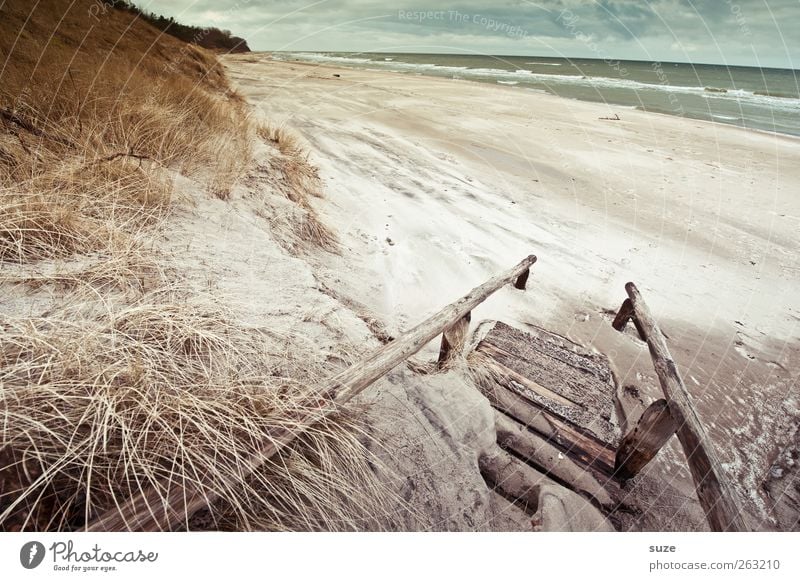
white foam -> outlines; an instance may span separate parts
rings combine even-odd
[[[538,73],[523,68],[512,71],[495,68],[470,68],[462,66],[439,65],[431,63],[411,63],[393,60],[387,57],[377,60],[366,58],[302,52],[300,53],[288,53],[286,57],[315,62],[324,62],[362,66],[367,63],[376,70],[388,70],[394,72],[409,72],[450,76],[457,75],[462,78],[468,78],[492,80],[501,84],[509,84],[522,82],[556,86],[560,84],[567,84],[576,86],[661,92],[684,94],[694,94],[709,100],[717,99],[770,107],[793,112],[800,111],[800,98],[759,95],[743,89],[726,89],[726,92],[708,91],[705,86],[691,86],[650,83],[628,79],[614,78],[599,76],[584,76],[577,74],[558,74]],[[560,65],[560,63],[531,62],[526,64]],[[733,120],[738,118],[719,117],[724,120]]]

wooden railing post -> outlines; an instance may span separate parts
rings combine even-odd
[[[647,341],[642,328],[635,316],[632,302],[630,298],[627,298],[622,304],[611,326],[616,330],[622,332],[629,321],[633,321],[633,322],[642,341]]]
[[[699,418],[666,344],[663,334],[635,285],[629,282],[625,287],[631,303],[624,303],[620,313],[615,320],[621,326],[615,328],[622,330],[627,319],[633,319],[641,336],[647,343],[660,384],[667,401],[669,412],[676,426],[678,438],[684,451],[695,485],[699,501],[705,512],[710,528],[715,531],[742,531],[746,530],[739,505],[714,450],[711,442]],[[623,309],[628,313],[626,318]]]
[[[668,402],[664,399],[659,399],[652,404],[644,411],[635,428],[624,437],[617,451],[614,471],[615,477],[624,480],[633,478],[656,456],[658,452],[675,433],[677,427],[669,411]]]
[[[452,359],[462,354],[468,333],[471,320],[471,312],[468,313],[443,332],[442,337],[438,361],[439,368],[444,367]]]
[[[536,257],[531,255],[509,270],[492,278],[393,341],[382,346],[332,379],[321,391],[323,395],[318,408],[310,410],[294,420],[293,427],[277,427],[271,437],[262,442],[258,450],[241,460],[240,469],[235,475],[210,474],[201,476],[201,482],[174,480],[161,482],[159,486],[140,491],[124,503],[110,510],[85,526],[86,531],[150,531],[171,530],[177,525],[187,522],[189,516],[218,499],[217,490],[230,488],[238,480],[248,476],[315,423],[338,410],[345,403],[392,369],[416,353],[445,330],[463,319],[477,306],[502,287],[516,280],[536,262]],[[227,480],[224,485],[216,480]]]
[[[529,268],[523,271],[516,280],[514,284],[514,288],[525,291],[530,272]]]

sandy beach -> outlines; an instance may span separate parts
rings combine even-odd
[[[502,291],[473,312],[473,322],[494,317],[517,326],[540,325],[609,356],[617,377],[623,428],[632,426],[648,403],[662,396],[646,347],[631,335],[614,332],[609,323],[625,296],[624,283],[636,282],[666,334],[673,355],[726,468],[734,477],[752,522],[765,529],[784,529],[797,511],[798,490],[781,485],[794,470],[800,402],[796,371],[800,362],[800,294],[798,290],[800,222],[800,139],[698,121],[560,98],[518,88],[402,74],[273,61],[265,54],[225,57],[229,76],[250,103],[271,119],[300,135],[324,183],[324,197],[313,201],[316,211],[341,241],[341,253],[318,252],[309,257],[315,276],[338,294],[366,308],[393,335],[401,332],[531,252],[539,257],[525,295]],[[693,487],[680,446],[675,438],[645,471],[667,481],[693,502]],[[422,355],[434,358],[436,345],[431,344]]]

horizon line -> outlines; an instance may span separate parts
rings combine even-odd
[[[251,52],[288,53],[328,53],[358,55],[381,54],[385,55],[398,54],[431,55],[446,55],[498,57],[519,57],[564,60],[588,60],[606,62],[658,63],[709,66],[733,67],[790,71],[796,73],[800,73],[800,69],[783,66],[766,66],[747,64],[736,64],[709,62],[661,60],[620,59],[572,56],[550,56],[527,54],[495,54],[471,52],[431,52],[397,51],[390,52],[380,51],[319,50],[318,50],[251,50]]]

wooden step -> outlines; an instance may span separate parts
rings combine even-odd
[[[607,359],[547,330],[533,327],[528,331],[519,330],[501,322],[494,322],[490,330],[477,345],[470,362],[482,368],[476,371],[492,378],[496,384],[518,395],[551,416],[613,449],[619,444],[620,436],[615,407],[616,386]]]

